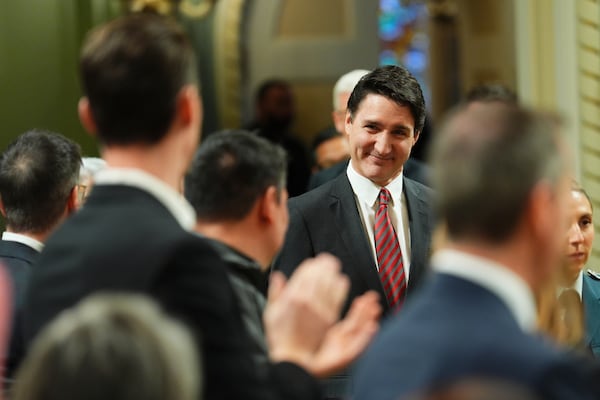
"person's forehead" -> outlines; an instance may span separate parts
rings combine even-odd
[[[408,105],[395,101],[386,96],[380,94],[370,93],[364,97],[359,104],[356,113],[357,117],[367,119],[371,118],[382,117],[384,113],[387,118],[410,116],[412,118],[414,124],[414,116],[411,109]],[[389,110],[395,110],[390,115]]]

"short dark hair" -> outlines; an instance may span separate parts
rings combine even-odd
[[[528,199],[534,187],[543,180],[556,185],[565,167],[565,157],[561,152],[559,132],[560,120],[556,116],[531,111],[502,103],[498,104],[489,104],[477,109],[463,107],[449,117],[443,128],[435,137],[432,155],[433,186],[436,190],[436,204],[438,216],[446,222],[449,237],[453,239],[475,238],[498,244],[509,238],[516,228],[526,208]]]
[[[421,132],[424,126],[426,111],[425,102],[421,88],[417,80],[405,67],[389,65],[378,68],[363,76],[354,88],[348,101],[348,109],[353,117],[361,103],[367,95],[372,94],[382,95],[398,104],[409,108],[413,117],[415,126],[415,132]]]
[[[80,150],[79,145],[59,134],[45,131],[33,130],[20,135],[16,140],[9,145],[0,158],[0,193],[6,214],[6,225],[16,232],[43,233],[54,227],[64,212],[65,206],[71,192],[77,183],[81,164]]]
[[[285,150],[265,139],[243,130],[232,130],[219,132],[211,136],[202,143],[195,156],[185,182],[185,195],[195,209],[198,220],[211,221],[238,220],[246,216],[256,201],[268,187],[274,186],[280,191],[285,188],[287,163]]]
[[[465,98],[466,102],[502,102],[515,105],[518,104],[518,98],[515,92],[503,84],[495,83],[487,83],[473,87],[467,94]]]
[[[91,32],[83,46],[80,62],[80,68],[83,90],[89,101],[92,114],[98,130],[99,139],[106,144],[156,143],[166,134],[175,114],[178,94],[184,85],[193,84],[197,81],[195,64],[191,43],[184,32],[173,20],[150,13],[142,13],[129,15],[114,20]]]

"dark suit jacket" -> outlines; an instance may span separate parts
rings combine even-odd
[[[438,388],[472,378],[497,379],[519,384],[531,390],[541,399],[596,399],[600,396],[597,373],[587,359],[573,359],[539,338],[524,332],[517,323],[507,307],[495,294],[469,281],[445,274],[437,274],[405,306],[402,313],[389,320],[389,324],[383,328],[359,364],[356,374],[356,400],[396,400],[413,393]]]
[[[598,274],[591,272],[583,272],[583,279],[582,296],[584,308],[586,329],[586,341],[596,358],[600,358],[600,277]]]
[[[259,378],[249,354],[250,340],[244,328],[233,290],[226,274],[226,269],[218,255],[205,240],[182,229],[169,211],[154,197],[142,190],[122,185],[97,185],[81,210],[64,223],[48,241],[31,278],[25,306],[25,336],[30,341],[50,321],[63,310],[74,305],[89,294],[101,291],[137,292],[151,296],[173,315],[185,321],[196,336],[203,358],[205,391],[203,399],[231,399],[318,398],[317,382],[301,368],[289,363],[273,365],[267,377]]]
[[[0,258],[6,267],[10,277],[13,291],[12,296],[12,320],[10,341],[6,363],[5,377],[11,377],[15,371],[16,365],[22,356],[24,351],[23,337],[21,316],[23,300],[31,271],[39,255],[38,251],[22,243],[10,241],[0,240]]]
[[[304,259],[326,251],[341,259],[343,272],[350,278],[351,286],[345,311],[354,298],[369,290],[378,291],[384,312],[390,309],[382,287],[371,248],[360,218],[351,185],[345,172],[335,179],[316,189],[289,201],[290,223],[284,245],[273,267],[282,271],[289,276]],[[405,177],[403,186],[407,204],[411,239],[411,261],[407,291],[409,295],[425,276],[430,247],[431,232],[434,225],[434,219],[429,205],[432,194],[432,190]]]
[[[222,242],[212,239],[207,239],[221,257],[227,268],[228,275],[237,298],[242,319],[252,340],[252,357],[256,360],[257,368],[263,366],[268,359],[268,351],[262,317],[266,304],[266,299],[261,290],[264,279],[264,273],[258,263],[244,254]]]

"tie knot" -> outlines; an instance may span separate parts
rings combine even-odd
[[[389,203],[391,198],[391,194],[390,193],[386,188],[382,188],[380,191],[379,196],[379,204],[382,205],[386,205],[386,207]]]

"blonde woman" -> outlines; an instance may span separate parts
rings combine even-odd
[[[593,221],[593,207],[590,199],[586,192],[574,181],[570,193],[570,210],[567,234],[565,240],[565,258],[560,274],[556,277],[556,281],[545,290],[539,293],[540,319],[540,326],[559,342],[574,347],[593,352],[596,357],[600,354],[600,275],[586,267],[592,249],[595,232]]]

